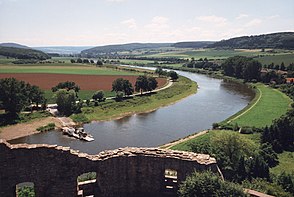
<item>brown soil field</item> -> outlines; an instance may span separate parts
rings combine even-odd
[[[41,89],[46,90],[51,90],[52,87],[56,86],[59,82],[71,81],[75,82],[79,87],[80,85],[81,90],[112,90],[112,83],[115,79],[119,78],[123,78],[128,80],[132,83],[134,87],[137,76],[128,76],[120,75],[122,76],[96,75],[88,75],[66,74],[58,74],[36,73],[6,73],[4,74],[0,74],[0,78],[8,78],[12,77],[40,87]],[[158,87],[164,86],[168,81],[164,78],[155,78],[158,82]]]

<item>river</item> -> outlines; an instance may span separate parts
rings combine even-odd
[[[215,79],[204,75],[193,73],[176,71],[181,75],[189,78],[198,83],[199,88],[196,94],[194,94],[176,103],[159,109],[150,113],[138,114],[122,118],[118,120],[95,122],[84,125],[85,131],[91,134],[96,140],[92,142],[85,142],[62,135],[61,132],[54,131],[41,133],[25,137],[10,141],[10,143],[59,144],[57,145],[68,146],[74,149],[91,154],[96,154],[101,151],[109,149],[113,149],[121,147],[131,146],[144,147],[152,147],[161,145],[200,131],[211,128],[212,123],[221,121],[241,110],[253,99],[254,95],[252,90],[242,84],[231,82],[226,82],[220,79]]]

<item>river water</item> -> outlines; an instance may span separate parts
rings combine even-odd
[[[226,82],[220,79],[215,79],[204,75],[179,71],[176,71],[181,75],[185,76],[198,83],[199,88],[196,94],[194,94],[176,103],[159,109],[150,113],[138,114],[111,121],[94,122],[84,125],[85,131],[91,134],[96,140],[92,142],[85,142],[62,135],[61,132],[56,131],[46,132],[25,137],[10,141],[10,143],[59,144],[57,145],[68,146],[74,149],[91,154],[96,154],[103,150],[112,149],[129,146],[146,147],[151,147],[158,146],[202,130],[211,128],[212,123],[221,121],[241,110],[253,99],[254,95],[252,90],[242,84],[231,82]]]

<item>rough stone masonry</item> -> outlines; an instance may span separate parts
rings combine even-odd
[[[200,171],[209,169],[217,173],[218,171],[216,160],[208,155],[188,152],[158,149],[159,148],[121,148],[114,150],[104,151],[96,155],[90,155],[73,150],[68,147],[64,147],[55,145],[32,145],[24,144],[12,145],[5,141],[0,139],[0,197],[12,197],[16,196],[16,185],[25,182],[33,182],[35,191],[37,197],[74,197],[78,196],[77,187],[77,177],[82,174],[89,172],[96,172],[96,190],[95,196],[154,196],[176,195],[176,190],[172,193],[166,193],[166,185],[165,170],[169,169],[177,172],[177,184],[184,180],[190,174],[195,170]]]

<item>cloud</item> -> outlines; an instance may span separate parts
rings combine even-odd
[[[198,20],[203,22],[215,24],[217,26],[223,26],[227,24],[227,20],[226,18],[213,15],[209,15],[205,16],[200,16],[196,18]]]
[[[120,23],[126,26],[131,29],[135,29],[137,26],[136,20],[132,18],[125,20]]]
[[[273,16],[269,16],[268,19],[272,19],[279,18],[281,16],[279,15],[271,15]]]
[[[263,21],[260,19],[254,19],[245,24],[245,27],[249,28],[250,27],[254,27],[260,25]]]
[[[163,29],[165,29],[169,27],[168,23],[169,19],[166,17],[160,16],[156,16],[152,18],[151,23],[148,24],[143,27],[151,31],[159,31]]]
[[[246,14],[239,14],[238,18],[237,16],[236,19],[236,20],[245,19],[243,18],[248,18],[250,16]]]
[[[112,2],[119,3],[127,1],[128,0],[107,0],[105,1]]]

